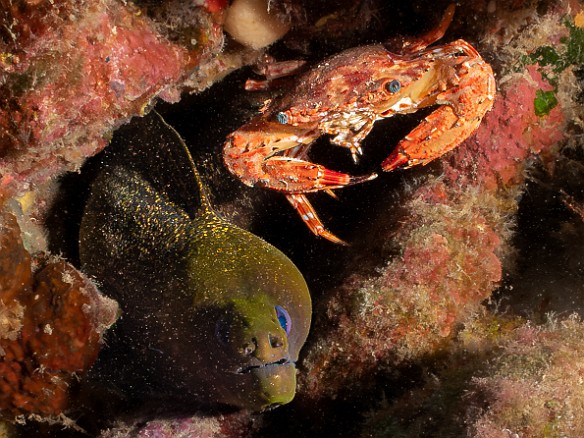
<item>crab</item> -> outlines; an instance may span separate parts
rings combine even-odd
[[[362,153],[361,143],[371,131],[375,122],[399,114],[413,113],[422,108],[433,106],[438,107],[401,140],[381,166],[384,171],[426,164],[458,146],[476,130],[485,114],[492,108],[496,87],[492,69],[472,45],[461,39],[446,44],[429,47],[443,36],[451,21],[454,9],[451,4],[437,27],[421,38],[404,43],[400,54],[392,53],[381,44],[367,45],[349,49],[324,60],[301,76],[289,92],[267,103],[259,114],[227,137],[223,155],[227,168],[247,186],[267,188],[282,192],[314,234],[339,244],[346,243],[325,228],[306,196],[310,192],[325,191],[332,195],[332,190],[374,179],[376,174],[357,176],[335,171],[308,160],[309,146],[322,135],[330,135],[332,144],[348,149],[356,162]]]

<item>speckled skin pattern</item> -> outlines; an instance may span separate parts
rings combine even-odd
[[[284,254],[258,237],[218,217],[212,209],[186,147],[176,132],[155,113],[126,127],[115,140],[124,149],[107,157],[92,186],[80,229],[80,254],[84,271],[96,278],[106,292],[119,300],[124,314],[116,334],[125,351],[117,367],[123,383],[157,393],[175,396],[193,396],[204,402],[226,404],[256,410],[290,402],[295,395],[298,353],[308,334],[311,316],[311,300],[306,284],[300,272]],[[280,307],[288,312],[289,319],[280,318]]]

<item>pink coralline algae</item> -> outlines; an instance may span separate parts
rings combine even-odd
[[[554,107],[546,117],[540,117],[535,114],[534,105],[537,89],[550,90],[550,85],[543,80],[534,65],[527,67],[523,73],[512,74],[500,85],[499,94],[491,111],[485,117],[476,135],[468,140],[451,155],[452,166],[445,166],[445,177],[458,184],[482,185],[484,190],[495,191],[500,187],[511,189],[520,188],[525,176],[523,172],[528,165],[528,159],[538,154],[550,155],[565,137],[566,118],[561,106]]]
[[[327,305],[327,324],[335,328],[313,345],[304,363],[307,371],[301,376],[304,390],[312,396],[319,397],[337,392],[340,385],[354,384],[360,381],[365,384],[373,373],[381,371],[406,359],[414,359],[435,350],[449,338],[455,327],[478,311],[482,301],[488,298],[501,279],[502,265],[497,255],[501,246],[501,238],[490,223],[494,217],[488,210],[487,203],[493,201],[487,197],[479,198],[475,191],[456,200],[447,197],[447,202],[428,201],[426,188],[408,204],[407,209],[411,216],[398,235],[401,253],[380,270],[380,275],[373,278],[354,276],[340,288],[334,291]],[[452,196],[442,182],[434,182],[432,189]]]
[[[168,101],[178,101],[181,83],[206,56],[221,49],[222,33],[214,18],[218,14],[199,6],[200,13],[208,18],[198,34],[200,40],[196,47],[183,47],[170,41],[157,31],[155,24],[133,5],[111,0],[96,2],[87,1],[49,0],[37,2],[2,2],[4,11],[0,17],[5,31],[0,46],[0,189],[7,191],[22,190],[21,184],[42,182],[64,171],[79,167],[85,157],[93,155],[106,145],[113,129],[133,116],[142,114],[156,95]],[[212,2],[214,11],[219,6]]]
[[[487,438],[518,436],[533,437],[558,436],[576,437],[584,435],[584,393],[582,389],[582,377],[584,373],[584,351],[582,341],[584,326],[578,317],[573,316],[565,319],[550,321],[546,326],[538,327],[527,324],[516,330],[504,344],[483,374],[474,378],[467,394],[468,407],[467,422],[470,426],[469,435]]]
[[[149,437],[166,438],[187,438],[191,437],[204,438],[242,438],[249,437],[251,432],[257,425],[253,425],[254,421],[245,410],[229,414],[211,416],[205,415],[195,415],[183,418],[157,419],[149,421],[137,420],[133,423],[114,426],[101,432],[100,438],[115,438],[132,437],[145,438]]]

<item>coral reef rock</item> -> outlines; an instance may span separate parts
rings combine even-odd
[[[208,86],[213,81],[212,69],[202,69],[206,61],[219,62],[213,56],[222,49],[221,10],[200,6],[191,8],[189,17],[197,32],[190,37],[187,47],[168,39],[173,36],[166,27],[155,22],[133,4],[111,0],[97,2],[64,0],[36,2],[1,2],[3,9],[0,19],[4,29],[0,41],[0,174],[2,191],[20,191],[25,182],[42,182],[64,171],[78,168],[86,157],[93,155],[106,145],[113,129],[136,115],[142,114],[156,96],[169,101],[177,101],[186,82],[196,81],[200,70]],[[176,16],[164,15],[163,19],[177,27]],[[222,62],[224,69],[229,70],[227,63]]]
[[[30,416],[34,418],[58,417],[68,408],[70,388],[95,360],[101,345],[102,334],[117,319],[118,307],[114,300],[103,297],[89,281],[67,262],[58,259],[32,258],[23,247],[18,224],[14,215],[5,211],[0,216],[0,329],[0,409],[4,418],[11,420],[24,420]]]
[[[584,436],[584,393],[582,389],[582,376],[584,372],[584,346],[582,342],[584,327],[578,317],[573,316],[567,319],[551,321],[545,326],[535,326],[527,324],[514,331],[490,364],[484,376],[474,377],[467,399],[469,403],[467,423],[473,436],[482,437],[511,436],[539,437],[550,436]]]

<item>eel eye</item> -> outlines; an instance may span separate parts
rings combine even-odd
[[[391,93],[395,93],[399,91],[401,87],[400,81],[395,79],[385,83],[385,87],[387,91]]]
[[[275,308],[277,317],[279,323],[286,333],[288,336],[291,330],[292,322],[289,313],[282,307],[276,304]]]
[[[289,119],[287,115],[283,112],[278,112],[280,113],[277,113],[275,117],[276,117],[277,122],[281,124],[287,124],[289,121]]]

